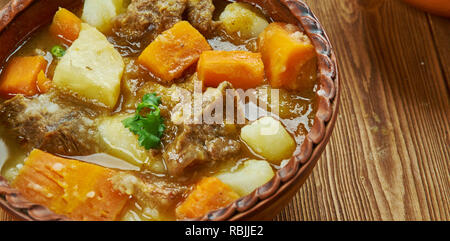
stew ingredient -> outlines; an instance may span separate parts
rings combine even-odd
[[[50,26],[50,33],[54,36],[63,39],[64,43],[69,45],[78,38],[79,33],[81,29],[81,25],[82,21],[78,17],[68,10],[63,8],[59,8],[59,10],[55,13],[52,24]]]
[[[78,220],[102,220],[106,221],[116,219],[128,201],[128,197],[112,188],[112,184],[108,179],[112,176],[115,171],[95,165],[58,157],[36,149],[34,149],[27,158],[17,177],[14,181],[12,185],[20,190],[24,197],[35,202],[43,204],[58,213],[63,214]]]
[[[0,80],[0,93],[1,97],[5,98],[9,98],[16,94],[22,94],[26,96],[32,96],[38,93],[37,82],[38,74],[46,68],[47,62],[44,57],[40,56],[29,56],[25,57],[15,57],[10,60],[7,67]]]
[[[304,68],[304,66],[315,62],[315,50],[308,37],[298,30],[298,28],[291,24],[279,23],[271,23],[259,36],[258,41],[258,45],[261,52],[266,71],[267,77],[272,87],[279,88],[286,88],[294,90],[305,90],[312,87],[315,83],[315,79],[310,77],[316,74],[304,71],[315,71],[315,68]]]
[[[204,51],[200,56],[197,66],[197,72],[199,80],[201,80],[203,84],[208,87],[217,87],[221,82],[226,81],[230,82],[234,88],[239,88],[244,89],[255,88],[264,83],[264,67],[260,53],[253,53],[246,51]]]
[[[153,92],[152,94],[147,94],[142,98],[142,102],[138,104],[135,115],[132,117],[127,118],[122,121],[125,127],[135,134],[139,136],[138,140],[140,145],[146,149],[155,148],[159,147],[162,135],[165,129],[165,125],[163,124],[163,120],[160,115],[159,104],[161,103],[160,98],[156,96]],[[148,112],[145,116],[140,113],[147,109]]]

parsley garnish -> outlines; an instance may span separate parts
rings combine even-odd
[[[160,146],[161,140],[162,135],[165,129],[165,125],[163,123],[163,119],[160,115],[160,110],[158,106],[161,102],[160,98],[154,93],[143,95],[142,102],[138,104],[135,115],[131,117],[121,120],[125,127],[129,129],[133,133],[139,136],[138,138],[139,144],[148,150],[151,148],[157,148]],[[141,112],[145,112],[147,114],[142,115]]]

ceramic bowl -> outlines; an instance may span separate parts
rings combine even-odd
[[[340,87],[339,83],[338,68],[334,52],[330,42],[323,28],[307,4],[300,0],[240,0],[254,5],[262,10],[268,16],[275,21],[289,22],[302,28],[312,41],[316,49],[318,57],[318,75],[319,87],[317,93],[318,106],[313,125],[302,144],[300,153],[292,157],[286,166],[277,171],[273,179],[266,184],[258,188],[250,194],[237,200],[226,207],[213,211],[197,220],[268,220],[273,218],[292,198],[310,174],[316,164],[330,137],[336,120],[339,104]],[[16,48],[34,32],[41,27],[50,23],[53,16],[59,6],[70,9],[82,3],[82,1],[64,0],[11,0],[0,12],[0,63],[3,64]],[[16,189],[12,188],[4,178],[0,177],[0,206],[21,219],[30,220],[65,220],[65,217],[53,213],[43,206],[29,202],[24,199]]]

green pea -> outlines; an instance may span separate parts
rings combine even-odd
[[[59,57],[59,58],[63,56],[65,54],[65,50],[62,46],[58,45],[56,45],[52,47],[51,51],[52,55],[56,56],[54,57]]]

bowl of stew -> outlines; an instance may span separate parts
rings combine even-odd
[[[330,42],[319,22],[306,4],[300,0],[240,1],[210,0],[90,0],[81,1],[12,0],[0,12],[0,179],[0,206],[18,217],[27,220],[258,220],[273,218],[299,189],[311,172],[331,136],[339,105],[339,83],[336,59]]]

